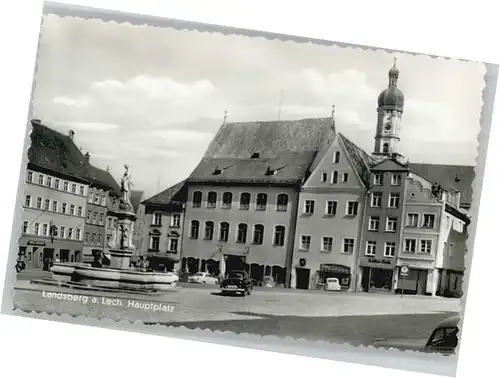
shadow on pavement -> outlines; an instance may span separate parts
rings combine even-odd
[[[211,321],[175,322],[144,323],[148,325],[157,324],[174,327],[185,327],[189,329],[204,329],[233,332],[238,334],[246,333],[264,336],[271,335],[281,337],[301,338],[313,341],[322,341],[342,343],[348,343],[352,345],[372,345],[376,339],[426,339],[441,320],[456,314],[451,312],[445,313],[394,315],[348,316],[313,317],[271,315],[248,312],[232,312],[237,315],[260,317],[256,319],[246,319]]]

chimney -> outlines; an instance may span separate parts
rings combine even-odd
[[[74,136],[75,134],[74,130],[72,130],[70,129],[68,133],[69,136],[71,140],[74,140]]]
[[[89,152],[86,152],[84,156],[85,156],[86,161],[88,164],[90,160],[90,156]]]

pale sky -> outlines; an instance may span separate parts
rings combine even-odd
[[[481,63],[460,61],[349,48],[331,47],[249,37],[115,23],[47,15],[43,22],[38,60],[33,117],[64,133],[73,128],[77,145],[90,153],[92,164],[104,169],[108,166],[117,181],[122,174],[124,162],[131,165],[134,190],[145,190],[147,197],[163,189],[187,177],[195,167],[224,118],[224,110],[228,111],[228,122],[277,120],[282,90],[280,119],[329,117],[335,103],[337,129],[369,153],[373,150],[378,94],[388,85],[388,72],[396,55],[400,73],[398,85],[406,97],[399,150],[413,162],[473,165],[477,154],[477,139],[486,67]]]

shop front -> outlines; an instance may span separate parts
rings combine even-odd
[[[360,269],[361,277],[360,281],[362,290],[366,292],[392,292],[394,287],[394,273],[396,262],[394,258],[383,258],[364,256],[360,259]]]
[[[342,290],[349,290],[351,285],[351,268],[347,266],[336,264],[320,264],[319,270],[316,273],[316,288],[323,288],[326,284],[326,280],[331,277],[338,278]]]
[[[166,252],[168,253],[159,253],[149,254],[147,258],[148,262],[148,267],[154,271],[167,272],[173,272],[176,268],[176,264],[180,261],[176,254]]]
[[[434,260],[427,260],[405,259],[401,258],[398,262],[397,273],[398,271],[397,282],[395,292],[398,293],[418,295],[431,295],[433,290],[432,287]],[[402,274],[401,270],[401,266],[407,266],[408,270],[406,274]]]
[[[53,242],[48,238],[21,237],[19,241],[19,250],[18,255],[23,257],[25,263],[26,269],[40,269],[48,272],[54,262],[81,262],[81,256],[82,246],[81,242],[75,242],[64,240],[54,240]]]

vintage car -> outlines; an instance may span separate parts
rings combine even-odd
[[[218,278],[212,276],[210,273],[206,272],[199,272],[188,277],[188,283],[195,283],[218,284]]]
[[[221,283],[220,287],[223,294],[233,294],[250,295],[253,288],[252,282],[247,273],[247,272],[240,270],[234,270],[226,273],[225,277]]]
[[[324,287],[324,290],[329,291],[341,291],[341,286],[338,278],[334,277],[330,277],[326,279],[326,283]]]
[[[454,354],[455,350],[458,345],[458,337],[457,335],[459,331],[458,324],[460,320],[459,314],[445,319],[439,323],[437,325],[428,339],[405,339],[401,340],[391,339],[378,340],[373,344],[375,347],[392,348],[403,350],[410,350],[431,353],[440,353],[446,355]]]

